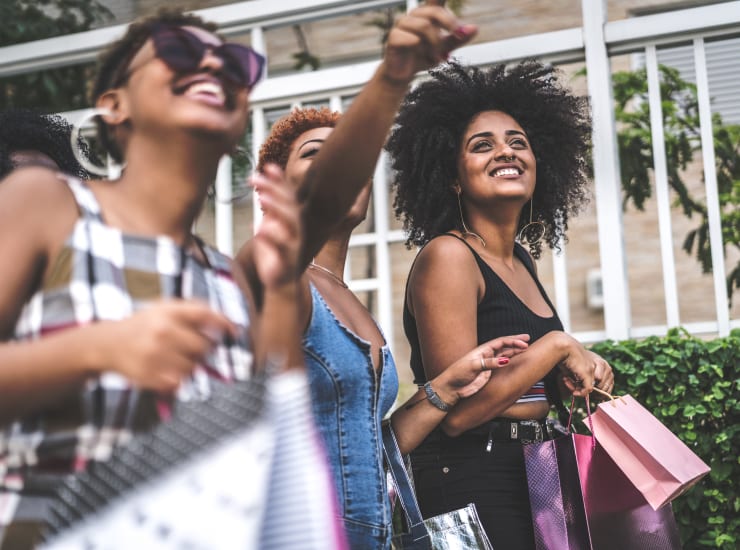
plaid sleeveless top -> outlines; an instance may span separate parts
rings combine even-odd
[[[249,321],[245,298],[232,276],[231,259],[198,241],[205,258],[205,263],[166,236],[146,237],[126,234],[105,224],[93,193],[81,180],[63,176],[75,197],[80,216],[42,286],[24,306],[15,328],[15,340],[34,340],[55,332],[101,320],[122,320],[152,301],[162,298],[198,298],[225,315],[239,328],[240,338],[225,340],[216,347],[206,363],[197,367],[190,378],[182,382],[176,398],[180,400],[204,399],[209,396],[214,382],[245,379],[251,375],[253,357],[247,335]],[[54,406],[6,427],[0,426],[0,492],[44,493],[58,476],[83,469],[89,460],[106,460],[115,445],[126,441],[132,430],[146,429],[167,416],[171,401],[153,393],[134,389],[122,375],[106,372]]]

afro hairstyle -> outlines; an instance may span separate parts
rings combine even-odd
[[[82,178],[87,177],[87,173],[78,162],[73,153],[70,139],[72,127],[63,117],[56,115],[48,115],[29,109],[12,108],[0,112],[0,178],[4,177],[15,168],[11,158],[13,152],[26,150],[37,151],[46,155],[54,161],[62,172]],[[79,144],[82,149],[86,151],[85,145]]]
[[[303,108],[295,109],[277,121],[272,127],[269,135],[260,148],[257,170],[262,171],[267,163],[274,163],[285,169],[293,144],[298,137],[307,131],[317,128],[328,127],[335,127],[341,115],[325,107],[319,108]]]
[[[96,75],[91,88],[90,98],[93,106],[97,99],[107,91],[122,86],[126,81],[130,62],[151,36],[154,28],[161,24],[177,26],[188,26],[197,27],[216,34],[217,25],[206,22],[198,16],[192,14],[166,8],[161,10],[155,15],[135,21],[128,26],[124,35],[102,52],[98,60]],[[107,125],[98,117],[97,122],[98,135],[102,146],[113,159],[120,163],[124,161],[123,154],[119,146],[109,133]]]
[[[436,236],[453,229],[462,229],[458,207],[452,188],[457,178],[457,168],[463,134],[472,120],[479,112],[494,110],[505,112],[517,121],[527,134],[537,163],[537,181],[532,204],[534,220],[544,223],[545,233],[542,241],[528,244],[534,258],[540,258],[543,241],[551,248],[557,248],[566,235],[568,220],[588,199],[587,187],[590,181],[590,115],[586,98],[576,96],[559,83],[557,69],[534,60],[527,60],[507,68],[504,63],[482,68],[469,66],[453,61],[430,71],[430,78],[422,82],[407,95],[400,109],[386,147],[392,159],[396,197],[394,202],[395,214],[402,221],[407,234],[406,246],[421,246]],[[529,222],[530,204],[526,204],[520,216],[519,230]]]

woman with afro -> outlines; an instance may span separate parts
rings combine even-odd
[[[566,333],[538,278],[533,258],[539,258],[543,242],[554,248],[565,236],[568,219],[586,199],[590,126],[586,102],[559,85],[554,68],[527,60],[508,69],[503,64],[481,69],[452,62],[431,71],[431,77],[406,96],[387,146],[396,175],[396,214],[404,221],[409,243],[422,247],[409,275],[404,312],[404,327],[411,346],[411,366],[418,384],[439,375],[450,363],[484,341],[507,334],[530,334],[529,350],[512,358],[506,367],[494,370],[487,384],[475,395],[459,403],[413,454],[414,475],[422,513],[426,518],[474,502],[494,548],[535,548],[522,448],[522,443],[545,440],[555,433],[545,420],[553,403],[562,407],[561,392],[586,397],[595,386],[611,391],[614,379],[609,365]]]
[[[391,533],[389,500],[382,460],[381,422],[397,398],[398,382],[395,364],[384,337],[372,316],[343,280],[344,270],[351,233],[366,217],[372,185],[369,180],[355,202],[301,276],[298,295],[300,325],[305,328],[303,342],[304,359],[308,374],[315,419],[324,444],[334,478],[340,515],[352,549],[388,548]],[[340,115],[327,109],[304,108],[295,110],[278,121],[260,150],[258,171],[271,162],[283,168],[288,182],[298,189],[326,140],[333,132]],[[522,335],[495,339],[473,349],[430,382],[430,389],[450,405],[476,392],[488,381],[491,369],[508,364],[509,357],[527,348],[526,338]],[[428,399],[423,388],[392,415],[392,423],[401,451],[407,453],[420,442],[447,414]],[[247,260],[240,254],[237,261]]]

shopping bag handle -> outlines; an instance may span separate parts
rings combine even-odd
[[[595,448],[596,442],[594,433],[594,429],[591,417],[591,412],[589,396],[587,394],[584,398],[586,403],[587,417],[588,422],[591,433],[592,448]],[[568,423],[566,429],[567,434],[570,435],[571,433],[572,420],[575,402],[575,396],[572,396],[569,414]]]
[[[385,420],[382,424],[383,449],[388,467],[398,494],[398,499],[405,515],[410,533],[415,542],[429,540],[429,534],[426,528],[407,472],[390,420]]]
[[[593,390],[609,398],[612,405],[612,406],[616,406],[616,405],[615,401],[620,400],[622,400],[622,396],[615,396],[609,393],[594,386]]]

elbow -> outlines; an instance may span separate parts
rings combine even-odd
[[[459,436],[466,431],[469,427],[463,424],[460,420],[454,416],[448,416],[441,424],[440,426],[443,432],[449,437],[455,438]]]

